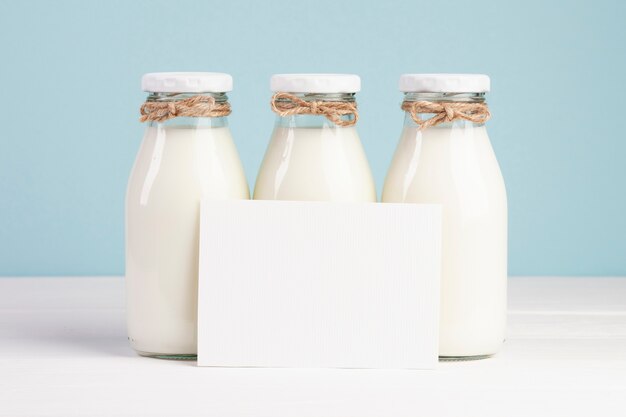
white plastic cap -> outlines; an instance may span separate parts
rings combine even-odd
[[[490,79],[487,75],[481,74],[404,74],[400,76],[399,85],[400,92],[419,92],[442,93],[481,93],[490,91]]]
[[[233,85],[233,80],[231,75],[224,73],[200,72],[166,72],[162,73],[149,73],[144,75],[141,82],[142,90],[148,92],[196,93],[209,92],[214,93],[227,92],[232,91]]]
[[[271,77],[270,84],[271,91],[276,92],[307,93],[355,93],[360,91],[361,85],[361,81],[359,75],[349,74],[276,74]]]

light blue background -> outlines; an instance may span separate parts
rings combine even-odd
[[[364,91],[358,96],[361,118],[358,127],[380,190],[402,126],[401,95],[397,90],[398,75],[408,72],[473,72],[489,74],[492,79],[490,135],[507,184],[510,210],[510,273],[514,275],[626,275],[626,132],[623,128],[626,108],[626,3],[618,1],[559,2],[541,1],[315,1],[193,1],[10,1],[0,6],[0,145],[0,275],[122,274],[124,269],[123,204],[126,181],[143,133],[137,111],[145,96],[139,85],[141,74],[156,71],[224,71],[234,75],[231,127],[252,187],[275,119],[269,108],[269,76],[278,72],[345,72],[361,74]]]

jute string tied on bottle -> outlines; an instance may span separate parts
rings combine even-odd
[[[278,92],[273,95],[271,101],[271,107],[274,112],[283,117],[294,115],[322,115],[337,125],[342,127],[353,126],[358,120],[357,104],[355,102],[333,101],[307,101],[293,94],[284,92]],[[347,120],[341,117],[348,115],[353,115],[353,118]]]
[[[490,119],[490,113],[486,103],[448,102],[414,101],[403,101],[401,108],[409,113],[414,122],[419,126],[419,131],[439,124],[456,120],[465,120],[477,123],[484,123]],[[431,117],[423,120],[418,117],[419,114],[435,114]]]
[[[229,102],[217,103],[214,97],[210,96],[197,95],[183,100],[162,102],[156,101],[147,101],[141,106],[140,111],[141,115],[140,122],[152,121],[161,122],[178,117],[219,117],[228,116],[231,112],[231,108]]]

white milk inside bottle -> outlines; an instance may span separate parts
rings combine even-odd
[[[360,79],[357,75],[339,74],[285,74],[272,76],[271,89],[275,93],[272,101],[272,108],[278,115],[270,142],[256,181],[254,198],[268,200],[293,200],[371,202],[376,201],[376,191],[369,165],[355,126],[358,117],[354,94],[360,90]]]
[[[228,74],[208,73],[157,73],[144,75],[141,87],[150,94],[142,109],[147,128],[129,180],[126,199],[126,271],[128,336],[132,347],[142,355],[175,358],[193,358],[196,354],[199,212],[201,199],[249,199],[249,191],[242,166],[228,127],[226,115],[231,112],[225,92],[232,90],[232,79]]]
[[[447,359],[478,358],[492,355],[499,350],[505,337],[507,272],[507,198],[503,179],[484,124],[489,115],[484,99],[485,93],[489,91],[489,78],[484,75],[408,74],[400,78],[400,90],[405,93],[403,107],[406,111],[404,128],[385,182],[382,198],[382,202],[425,203],[442,204],[443,218],[440,329],[440,357]]]

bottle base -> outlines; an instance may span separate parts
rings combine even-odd
[[[442,362],[450,362],[471,361],[480,360],[490,358],[494,356],[494,354],[483,354],[485,355],[463,356],[439,356],[439,361]]]
[[[174,360],[183,360],[188,361],[197,360],[197,354],[166,354],[150,352],[138,351],[140,350],[135,350],[140,356],[153,358],[157,359]]]

